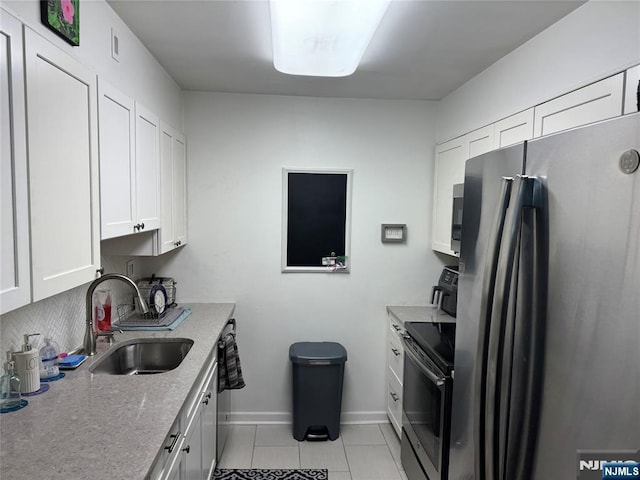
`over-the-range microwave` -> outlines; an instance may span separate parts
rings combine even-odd
[[[453,189],[452,216],[451,233],[451,249],[458,254],[460,251],[460,245],[462,229],[463,198],[464,188],[464,184],[454,184]]]

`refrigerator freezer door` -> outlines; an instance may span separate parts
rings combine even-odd
[[[476,406],[474,399],[474,379],[478,337],[478,330],[483,291],[483,280],[485,272],[486,255],[501,191],[502,177],[514,177],[519,174],[523,173],[525,149],[523,144],[474,157],[466,162],[463,213],[463,225],[459,269],[455,366],[455,373],[453,401],[449,480],[468,480],[474,477],[474,422],[473,413]]]
[[[548,201],[549,259],[548,282],[548,299],[542,399],[533,473],[534,480],[576,478],[578,474],[577,450],[627,450],[640,448],[640,270],[640,170],[625,174],[620,167],[620,158],[630,150],[640,151],[640,113],[529,142],[525,173],[539,178],[546,186]],[[469,290],[461,275],[460,290]]]

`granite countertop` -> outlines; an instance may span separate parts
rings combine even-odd
[[[437,306],[430,305],[426,306],[386,306],[387,312],[394,316],[399,321],[403,324],[410,321],[419,322],[446,323],[455,323],[457,320],[441,310],[439,310]]]
[[[140,376],[94,375],[89,372],[91,365],[101,358],[109,347],[101,339],[98,343],[98,354],[90,358],[77,369],[64,371],[66,378],[50,383],[49,391],[37,396],[26,397],[30,404],[22,410],[0,416],[2,439],[0,446],[0,478],[84,479],[143,479],[150,469],[154,459],[207,359],[210,355],[224,326],[233,313],[236,305],[230,303],[218,304],[189,304],[192,314],[174,331],[116,333],[116,341],[145,337],[185,337],[194,340],[193,346],[178,368],[161,374]]]

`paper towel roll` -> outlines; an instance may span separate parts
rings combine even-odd
[[[16,368],[16,373],[20,379],[20,385],[21,393],[31,393],[40,389],[39,360],[39,355],[38,350],[34,349],[25,352],[18,352],[14,353],[14,356]]]

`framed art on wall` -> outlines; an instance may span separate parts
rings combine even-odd
[[[55,33],[73,46],[79,46],[80,29],[79,8],[79,0],[41,0],[41,17],[42,23],[52,30]]]

